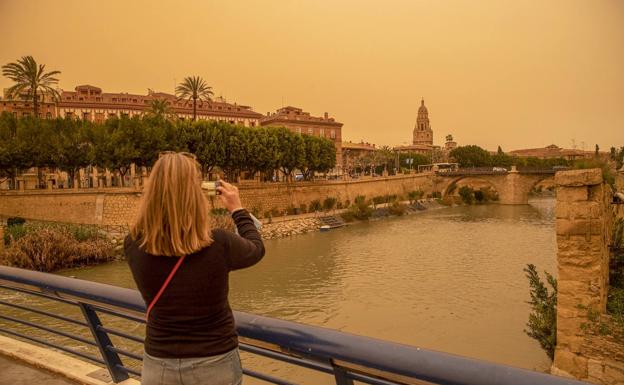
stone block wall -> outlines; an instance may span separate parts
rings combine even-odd
[[[126,225],[132,223],[137,214],[141,191],[137,189],[127,188],[123,189],[103,188],[104,189],[10,191],[0,192],[0,217],[18,216],[33,220],[88,224],[115,225]],[[390,194],[405,195],[410,191],[421,190],[429,194],[432,190],[431,179],[425,175],[406,175],[386,178],[372,178],[349,181],[280,183],[265,183],[241,184],[239,188],[243,205],[251,210],[261,213],[275,209],[282,211],[289,207],[299,207],[302,203],[307,205],[314,200],[322,201],[328,197],[333,197],[343,203],[348,200],[352,203],[357,195],[365,195],[368,199],[374,196]],[[214,207],[220,207],[219,198],[211,198]]]
[[[556,215],[556,229],[558,249],[557,345],[552,370],[553,374],[568,376],[598,384],[612,385],[624,383],[624,342],[617,343],[606,337],[596,335],[589,326],[596,318],[605,315],[609,274],[609,248],[613,219],[613,212],[611,208],[611,188],[603,183],[602,171],[598,169],[558,172],[555,178],[557,192]]]

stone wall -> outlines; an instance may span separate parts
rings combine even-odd
[[[611,188],[603,183],[602,172],[598,169],[558,172],[555,178],[557,192],[556,227],[558,251],[557,345],[552,370],[553,374],[573,377],[598,384],[616,385],[624,383],[624,343],[615,341],[607,336],[601,336],[594,332],[593,324],[597,318],[605,317],[609,270],[609,246],[613,220],[613,212],[611,208]]]
[[[106,225],[126,225],[133,222],[137,212],[141,191],[131,188],[119,189],[102,189],[11,191],[0,192],[0,217],[18,216],[33,220]],[[417,174],[382,178],[370,178],[346,181],[279,183],[244,183],[239,186],[242,201],[244,206],[261,214],[272,209],[282,211],[289,207],[299,207],[302,203],[307,205],[314,200],[323,200],[328,197],[332,197],[343,203],[348,200],[352,203],[357,195],[364,195],[370,198],[374,196],[389,194],[405,195],[410,191],[422,189],[426,194],[432,191],[431,179],[427,175]],[[211,198],[214,207],[220,207],[219,199]]]

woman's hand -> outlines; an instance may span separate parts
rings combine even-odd
[[[216,189],[221,193],[219,196],[223,204],[228,211],[232,213],[243,208],[240,200],[238,188],[237,187],[222,180],[219,180],[219,187]]]

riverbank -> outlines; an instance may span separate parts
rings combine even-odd
[[[350,209],[339,209],[326,212],[322,212],[312,213],[294,216],[286,216],[262,220],[263,224],[260,231],[263,239],[277,239],[315,231],[319,231],[322,224],[320,217],[329,216],[334,216],[340,218],[342,214],[349,212]],[[410,204],[410,201],[401,202],[405,209],[401,215],[413,215],[428,210],[447,207],[439,203],[434,199],[423,199]],[[375,206],[369,219],[368,220],[380,220],[391,217],[398,216],[391,213],[390,204],[384,203]],[[346,225],[366,221],[367,220],[353,220]]]

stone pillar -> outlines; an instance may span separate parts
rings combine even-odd
[[[105,172],[105,181],[106,187],[111,187],[112,182],[111,173],[109,169],[106,169]]]
[[[556,206],[556,228],[558,251],[557,345],[552,370],[553,374],[572,376],[578,379],[588,380],[599,383],[603,383],[590,374],[594,360],[584,354],[587,343],[587,325],[590,321],[588,313],[601,314],[605,312],[609,269],[609,251],[608,247],[611,233],[612,213],[609,202],[611,188],[603,184],[602,171],[599,169],[560,171],[555,176],[557,201]]]
[[[97,188],[99,187],[99,184],[98,171],[96,166],[92,167],[92,176],[91,174],[92,186],[90,187]]]

